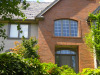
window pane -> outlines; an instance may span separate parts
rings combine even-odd
[[[15,24],[11,24],[10,31],[10,37],[13,38],[18,38],[18,33],[17,26],[19,26]]]
[[[76,65],[75,56],[72,56],[72,68],[75,70]]]
[[[69,31],[70,27],[69,24],[69,20],[63,20],[63,36],[70,36],[70,29]]]
[[[76,52],[72,51],[71,52],[70,50],[71,54],[76,54]]]
[[[61,51],[57,51],[56,54],[61,54]]]
[[[68,50],[61,50],[61,54],[70,54],[70,51]]]
[[[76,37],[74,36],[78,36],[78,25],[76,21],[74,21],[70,20],[71,28],[71,36]]]
[[[22,31],[24,32],[20,33],[20,37],[21,39],[23,35],[25,38],[28,38],[28,25],[22,24],[24,25],[21,24],[20,26]]]
[[[72,56],[69,56],[61,55],[61,60],[60,58],[61,64],[60,66],[66,65],[71,66],[71,64],[70,57]]]
[[[59,67],[60,65],[60,56],[58,55],[56,55],[55,59],[56,61],[56,63]]]
[[[54,26],[55,30],[55,36],[61,36],[61,20],[57,20],[59,21],[55,21],[55,28]]]
[[[59,50],[61,51],[57,51],[56,54],[76,54],[76,52],[69,50]]]

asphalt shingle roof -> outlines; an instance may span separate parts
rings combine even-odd
[[[25,10],[20,10],[26,15],[27,19],[35,19],[36,16],[43,10],[52,3],[50,2],[39,2],[39,3],[32,1],[34,2],[27,2],[31,5]],[[20,17],[14,16],[14,19],[23,19]]]

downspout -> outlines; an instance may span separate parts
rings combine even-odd
[[[95,47],[93,47],[94,59],[94,68],[97,68],[97,63],[96,58],[97,60],[96,56],[96,52]],[[92,40],[94,41],[94,35]],[[92,32],[93,32],[93,31],[92,30]]]
[[[97,68],[97,64],[96,57],[96,51],[94,47],[94,68]]]

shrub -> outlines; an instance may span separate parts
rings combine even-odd
[[[43,71],[44,69],[47,74],[48,75],[76,75],[75,71],[71,68],[66,65],[62,66],[63,67],[59,67],[55,64],[51,63],[42,63],[43,69]]]
[[[58,65],[51,63],[42,63],[43,70],[44,70],[47,75],[59,75],[60,73],[60,68],[56,66]]]
[[[32,38],[32,37],[28,40],[26,40],[23,36],[22,41],[21,43],[20,43],[16,41],[15,43],[15,47],[10,49],[12,50],[12,52],[20,55],[25,58],[32,58],[30,57],[34,58],[38,58],[39,57],[37,53],[37,51],[39,48],[38,44],[37,46],[37,42],[36,38]]]
[[[24,58],[17,54],[13,53],[4,53],[0,54],[0,75],[96,75],[100,75],[100,68],[96,69],[92,69],[88,68],[82,70],[84,71],[80,72],[82,73],[76,74],[75,71],[66,65],[62,66],[63,67],[59,67],[55,64],[51,63],[40,63],[40,62],[39,60],[35,58],[36,59],[30,58]]]
[[[4,54],[0,54],[0,75],[44,75],[45,73],[46,72],[42,71],[42,67],[38,59],[35,58],[34,61],[32,58],[22,59],[23,58],[19,55],[14,53],[2,53]]]
[[[76,75],[75,71],[70,67],[67,65],[65,65],[59,68],[61,69],[60,75]]]
[[[20,75],[27,74],[29,73],[30,74],[28,69],[29,67],[27,64],[20,60],[20,56],[12,53],[2,53],[4,54],[0,54],[0,75],[18,75],[22,74]]]
[[[83,69],[82,73],[78,74],[81,75],[100,75],[100,68],[96,69],[84,68],[86,69]]]

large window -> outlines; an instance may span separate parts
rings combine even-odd
[[[73,20],[56,20],[55,23],[54,31],[55,29],[54,33],[55,31],[55,36],[63,36],[68,37],[66,36],[73,37],[77,37],[78,35],[78,22]]]
[[[67,65],[71,67],[77,72],[78,72],[78,64],[77,66],[78,61],[77,57],[77,53],[78,52],[67,49],[64,49],[56,51],[56,57],[55,55],[56,64],[59,66]]]
[[[21,34],[19,30],[17,30],[17,26],[19,25],[15,24],[11,24],[10,27],[9,34],[9,38],[22,38],[23,35],[26,39],[27,38],[29,37],[29,31],[28,33],[29,29],[29,25],[27,24],[20,24],[20,27],[22,31],[22,32]]]

